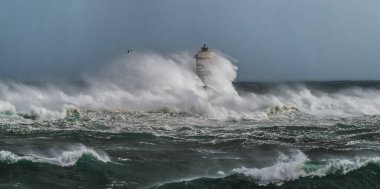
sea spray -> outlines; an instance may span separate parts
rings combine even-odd
[[[164,110],[168,112],[187,112],[217,119],[266,119],[279,114],[285,114],[295,112],[287,110],[295,110],[305,114],[322,117],[346,117],[362,115],[378,115],[380,111],[380,90],[355,87],[348,88],[328,93],[315,89],[311,89],[302,84],[297,85],[297,87],[289,87],[285,85],[275,88],[264,94],[258,94],[251,92],[244,92],[239,95],[232,83],[236,76],[237,67],[221,53],[216,53],[214,62],[211,66],[210,80],[212,85],[204,89],[200,80],[194,72],[195,61],[190,53],[185,52],[167,55],[150,52],[139,52],[123,56],[95,72],[85,74],[83,78],[83,87],[71,86],[60,87],[49,83],[36,85],[29,85],[18,82],[6,81],[0,82],[0,113],[5,114],[13,114],[18,113],[24,117],[34,119],[61,119],[66,116],[62,109],[65,105],[94,110],[121,111],[157,111]]]
[[[132,56],[124,57],[107,66],[98,73],[87,74],[84,78],[87,87],[81,91],[73,94],[66,93],[64,90],[50,85],[46,87],[29,86],[21,83],[9,82],[10,83],[3,82],[2,92],[4,101],[14,105],[18,111],[24,114],[30,114],[32,118],[47,117],[58,117],[60,107],[66,104],[72,104],[81,107],[91,109],[115,111],[155,111],[163,108],[170,109],[177,111],[187,111],[217,117],[219,116],[224,117],[229,113],[229,108],[225,106],[224,101],[230,101],[232,96],[239,97],[232,84],[236,76],[236,67],[229,61],[221,55],[216,56],[215,67],[212,72],[211,77],[214,85],[207,90],[203,89],[201,82],[194,72],[194,59],[187,53],[180,53],[166,56],[155,53],[147,52],[142,53],[137,53]],[[47,116],[38,116],[41,114]]]
[[[14,106],[15,105],[10,104],[12,103],[0,101],[0,116],[1,114],[6,115],[14,115],[16,114],[16,110]]]
[[[312,162],[303,152],[299,151],[294,154],[289,156],[281,154],[275,164],[271,166],[262,168],[245,168],[245,167],[233,169],[229,174],[243,174],[255,180],[260,185],[267,185],[271,183],[275,184],[280,185],[288,181],[292,181],[302,177],[323,177],[329,174],[346,174],[350,172],[364,167],[370,164],[375,164],[380,165],[380,157],[362,157],[360,156],[349,159],[325,159],[318,162]]]
[[[232,174],[241,173],[253,178],[261,185],[267,185],[270,183],[282,184],[284,181],[288,181],[296,179],[300,177],[307,176],[307,172],[303,168],[304,163],[309,160],[305,154],[299,151],[295,154],[290,156],[280,155],[278,162],[272,166],[268,167],[260,168],[253,168],[249,169],[244,167],[231,170]]]

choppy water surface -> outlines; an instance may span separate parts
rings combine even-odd
[[[221,55],[217,55],[217,65],[212,71],[210,81],[214,85],[205,90],[193,72],[193,57],[186,53],[166,56],[147,53],[133,56],[110,65],[100,73],[86,76],[82,83],[24,83],[9,81],[0,81],[0,188],[219,188],[380,188],[380,82],[358,82],[284,83],[280,84],[266,83],[232,83],[236,75],[236,67]]]
[[[0,188],[183,188],[326,188],[380,188],[379,176],[380,172],[380,116],[361,115],[351,118],[321,118],[295,111],[287,111],[274,114],[263,120],[210,119],[199,115],[182,112],[177,113],[163,112],[116,112],[76,110],[63,119],[45,121],[25,119],[18,115],[1,115],[0,146]]]

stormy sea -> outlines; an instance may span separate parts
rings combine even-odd
[[[120,57],[103,67],[83,73],[81,81],[76,82],[0,80],[0,188],[188,188],[230,189],[241,188],[332,188],[341,189],[380,188],[380,82],[373,81],[279,82],[235,82],[237,69],[228,56],[218,51],[208,81],[212,84],[205,89],[194,71],[194,60],[191,53],[184,52],[165,55],[152,52],[139,52]]]

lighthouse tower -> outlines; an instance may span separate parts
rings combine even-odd
[[[208,83],[208,78],[210,75],[210,65],[214,62],[212,62],[214,54],[213,53],[206,45],[207,44],[204,44],[200,51],[195,55],[196,63],[196,74],[200,79],[202,82],[204,87],[207,87]]]

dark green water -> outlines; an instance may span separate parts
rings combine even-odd
[[[318,125],[314,122],[292,124],[293,120],[281,120],[284,126],[279,126],[277,120],[264,122],[247,121],[229,121],[211,120],[187,115],[160,113],[117,113],[97,112],[96,115],[110,115],[112,120],[93,121],[87,120],[86,115],[95,113],[84,112],[82,120],[38,122],[15,124],[2,124],[0,144],[2,150],[0,157],[0,188],[177,188],[378,188],[380,184],[379,177],[380,171],[379,140],[378,116],[355,118],[359,120],[367,120],[363,123],[359,121]],[[135,125],[126,124],[124,127],[102,124],[122,118],[127,123],[134,123]],[[136,123],[140,120],[141,124]]]
[[[69,112],[65,118],[53,119],[33,119],[25,115],[4,113],[0,115],[0,188],[213,188],[217,189],[230,188],[324,188],[380,188],[380,117],[374,113],[360,113],[364,107],[373,112],[377,111],[370,101],[377,102],[378,89],[361,89],[341,103],[356,103],[360,97],[362,103],[356,104],[358,113],[354,114],[352,109],[342,116],[338,105],[333,103],[326,105],[326,112],[330,112],[332,116],[319,115],[319,109],[312,106],[296,106],[295,109],[275,106],[265,109],[265,118],[250,117],[217,119],[190,112],[177,112],[159,111],[155,112],[139,111],[122,112],[91,110],[82,109]],[[359,93],[364,91],[374,96],[370,99],[364,99]],[[346,99],[347,92],[339,91],[346,96],[340,98],[337,93],[335,100]],[[322,95],[319,99],[325,102],[329,100]],[[310,111],[305,113],[305,107],[309,107]],[[319,100],[310,97],[302,99]],[[262,92],[269,96],[269,92]]]

